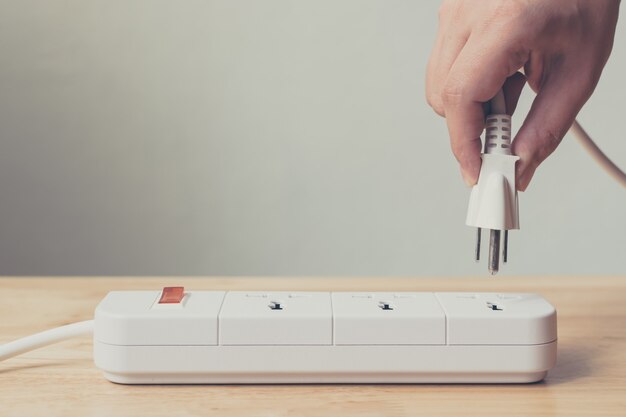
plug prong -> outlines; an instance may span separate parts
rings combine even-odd
[[[507,263],[508,257],[508,230],[505,230],[504,233],[503,252],[503,263]]]
[[[494,275],[498,272],[499,268],[499,263],[500,241],[500,230],[495,230],[491,229],[490,232],[489,260],[488,267],[490,274]]]
[[[480,259],[481,238],[481,237],[481,227],[477,228],[477,233],[475,253],[475,259],[477,263]]]

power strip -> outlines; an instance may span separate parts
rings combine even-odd
[[[557,341],[556,312],[553,306],[539,295],[516,293],[389,292],[367,293],[333,292],[296,292],[186,291],[181,287],[168,287],[160,291],[122,291],[109,293],[96,308],[94,330],[94,361],[110,381],[127,384],[248,383],[525,383],[540,381],[556,363]]]

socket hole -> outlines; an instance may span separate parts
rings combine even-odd
[[[379,307],[383,310],[393,310],[393,308],[390,303],[383,301],[382,300],[379,304]]]
[[[490,143],[486,145],[488,146],[486,147],[490,148],[494,148],[498,145],[495,143]]]
[[[502,305],[499,305],[495,303],[487,302],[487,306],[490,310],[497,311],[503,311],[503,309]]]
[[[507,144],[501,144],[501,147],[504,148],[509,148],[509,145]]]

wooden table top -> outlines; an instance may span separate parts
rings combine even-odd
[[[626,416],[626,277],[367,278],[148,278],[141,277],[95,278],[7,278],[0,278],[0,343],[71,322],[91,319],[97,303],[110,290],[159,289],[164,286],[182,285],[193,290],[221,289],[232,290],[389,291],[507,291],[540,293],[557,308],[559,339],[558,363],[544,382],[527,385],[360,385],[144,386],[117,385],[105,380],[92,361],[90,337],[83,337],[46,347],[0,363],[0,416],[168,416],[214,415],[227,416],[378,416],[382,415],[399,416]]]

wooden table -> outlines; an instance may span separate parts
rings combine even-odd
[[[90,338],[84,337],[44,348],[0,363],[0,416],[173,416],[207,415],[274,416],[384,416],[515,416],[519,415],[564,416],[626,416],[626,277],[436,278],[103,278],[0,278],[0,343],[52,327],[91,318],[96,304],[109,290],[158,289],[167,285],[183,285],[189,289],[288,290],[507,291],[538,292],[552,302],[558,310],[559,340],[559,357],[557,366],[544,382],[527,385],[314,385],[222,386],[125,386],[108,382],[93,365]]]

